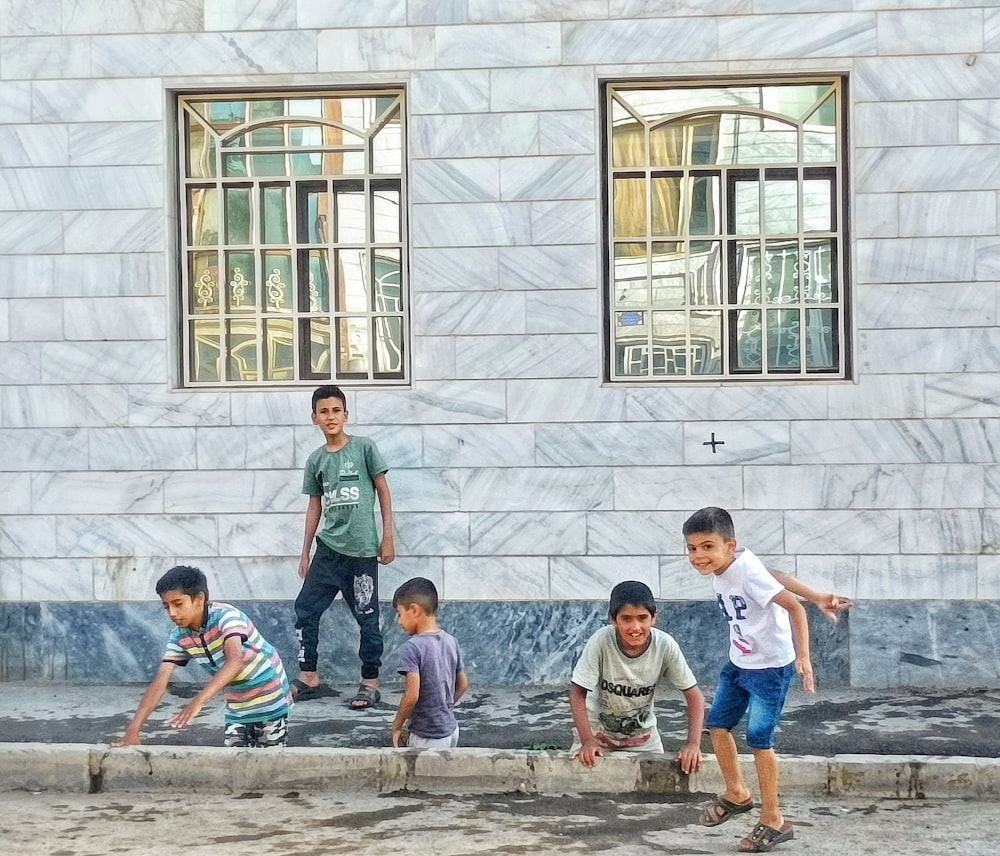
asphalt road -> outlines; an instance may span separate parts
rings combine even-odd
[[[638,797],[506,795],[433,796],[417,794],[381,796],[360,793],[206,796],[186,794],[77,794],[12,792],[0,796],[0,852],[5,856],[105,856],[109,854],[220,856],[249,852],[259,856],[419,856],[603,854],[617,856],[733,854],[739,838],[751,829],[753,819],[738,818],[711,830],[697,825],[697,809],[705,800]],[[995,806],[985,802],[941,801],[877,801],[816,799],[787,801],[785,816],[795,824],[796,838],[773,851],[791,856],[888,856],[901,853],[907,856],[994,856],[1000,851]]]

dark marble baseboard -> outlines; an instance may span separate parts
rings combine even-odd
[[[157,602],[105,603],[0,602],[0,680],[60,680],[106,682],[143,682],[155,672],[171,627]],[[462,647],[470,677],[484,684],[560,684],[568,681],[575,660],[588,637],[606,621],[606,602],[468,602],[443,603],[439,615],[440,625],[457,637]],[[711,687],[725,659],[726,629],[714,602],[670,601],[661,603],[658,626],[676,637],[700,683]],[[343,601],[336,601],[321,623],[320,670],[324,679],[336,684],[353,683],[359,676],[358,630]],[[833,625],[811,610],[813,659],[818,681],[829,688],[851,686],[854,615]],[[238,603],[279,650],[292,676],[297,672],[293,605],[285,601],[249,601]],[[398,680],[395,668],[403,635],[388,604],[381,605],[385,647],[382,681]],[[190,675],[180,674],[178,679],[203,680],[202,669],[193,666]]]

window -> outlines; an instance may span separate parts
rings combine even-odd
[[[356,92],[190,95],[178,97],[179,162],[182,170],[180,207],[182,367],[184,385],[291,384],[333,380],[345,384],[398,384],[406,380],[407,303],[404,262],[405,232],[403,170],[403,92],[396,90]]]
[[[845,218],[845,79],[832,78],[751,83],[605,83],[605,155],[607,379],[625,382],[824,379],[847,378],[848,287]]]

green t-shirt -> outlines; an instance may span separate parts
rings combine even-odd
[[[359,557],[370,557],[378,555],[379,537],[374,516],[375,494],[373,479],[389,469],[373,441],[364,437],[350,436],[346,445],[337,452],[327,452],[325,444],[311,453],[304,467],[302,492],[308,496],[322,496],[323,520],[317,536],[328,548],[345,555]]]

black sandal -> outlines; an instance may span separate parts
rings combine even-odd
[[[768,852],[780,843],[793,839],[794,834],[792,825],[786,821],[779,830],[761,823],[757,823],[749,836],[741,840],[738,848],[739,852]]]
[[[754,808],[754,803],[752,799],[745,803],[735,803],[727,799],[722,795],[717,795],[712,804],[703,811],[700,817],[701,824],[708,827],[712,827],[722,824],[733,816],[747,812]]]
[[[349,707],[354,710],[365,710],[371,708],[381,700],[380,690],[365,684],[359,684],[357,692],[348,702]]]

